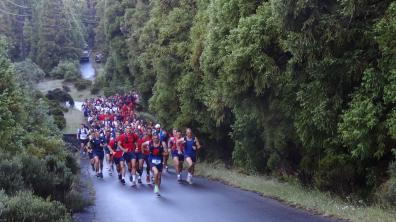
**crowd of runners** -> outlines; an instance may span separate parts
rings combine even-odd
[[[121,184],[126,184],[125,176],[129,175],[129,179],[133,187],[137,186],[137,183],[142,183],[143,174],[145,174],[147,184],[154,184],[154,193],[160,197],[159,193],[162,171],[168,171],[168,161],[170,154],[173,161],[176,173],[176,178],[178,182],[182,181],[181,175],[185,161],[188,166],[188,171],[186,181],[191,185],[194,172],[194,167],[197,157],[197,150],[201,148],[198,138],[194,136],[191,129],[187,128],[184,133],[178,129],[173,129],[170,134],[158,123],[147,122],[136,117],[135,108],[139,101],[139,95],[133,91],[123,95],[117,94],[107,98],[100,96],[94,99],[88,99],[82,104],[82,108],[84,115],[87,119],[87,123],[83,123],[77,132],[77,138],[80,142],[81,154],[83,158],[89,157],[92,168],[98,178],[103,178],[103,170],[105,161],[109,176],[113,174],[115,169],[118,175],[118,179]]]

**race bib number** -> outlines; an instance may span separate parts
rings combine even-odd
[[[161,164],[161,160],[157,159],[152,159],[151,163],[152,161],[152,163],[157,165],[160,164]]]

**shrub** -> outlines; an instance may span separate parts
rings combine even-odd
[[[0,188],[4,190],[7,194],[12,194],[19,190],[23,189],[24,185],[22,174],[22,166],[18,159],[9,160],[5,159],[4,159],[0,161]]]
[[[81,79],[79,80],[74,83],[78,91],[79,89],[79,91],[82,90],[89,88],[91,85],[92,84],[90,80],[85,80]]]
[[[61,90],[61,89],[58,88],[53,90],[48,91],[47,95],[45,96],[50,100],[54,100],[62,103],[69,102],[69,103],[72,107],[74,105],[74,101],[72,97],[66,92]]]
[[[56,201],[45,200],[41,198],[35,196],[30,192],[18,192],[15,196],[11,197],[7,197],[0,193],[0,198],[4,207],[3,211],[0,215],[0,221],[18,222],[22,221],[27,222],[32,222],[36,221],[45,222],[52,222],[56,221],[61,222],[66,222],[71,221],[71,217],[66,208],[60,203]]]
[[[70,82],[78,80],[80,76],[80,72],[78,68],[78,64],[76,62],[68,61],[61,61],[55,68],[54,67],[50,73],[50,76],[56,78],[60,79],[64,78],[65,80]]]
[[[390,176],[389,180],[384,183],[380,188],[376,195],[378,200],[382,205],[387,206],[391,206],[395,207],[396,205],[396,162],[393,162],[389,167],[389,172]]]
[[[66,120],[63,115],[63,114],[61,115],[53,115],[54,121],[54,122],[58,128],[59,129],[61,130],[65,128],[66,126]]]
[[[319,168],[315,176],[315,184],[319,189],[332,191],[336,193],[343,194],[348,194],[352,192],[352,186],[354,178],[354,175],[356,175],[356,168],[352,162],[348,159],[341,156],[333,155],[328,155],[322,159],[319,163]]]
[[[98,94],[101,88],[101,85],[96,82],[91,86],[91,94]]]
[[[66,85],[62,85],[63,90],[66,92],[70,92],[71,90],[69,89],[71,88]]]
[[[81,194],[81,193],[75,190],[71,190],[71,191],[67,193],[65,200],[65,204],[68,209],[72,210],[72,212],[77,212],[81,211],[86,207],[92,204],[91,201],[84,199],[84,198]]]
[[[17,75],[27,82],[37,82],[41,80],[45,77],[45,73],[39,66],[29,59],[27,59],[25,60],[20,62],[14,63],[15,70]]]

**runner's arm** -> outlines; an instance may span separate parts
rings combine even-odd
[[[123,147],[121,141],[118,141],[118,145],[123,152],[127,152],[128,150]]]
[[[196,141],[197,149],[200,149],[201,148],[201,144],[200,144],[198,139],[196,136],[195,141]]]
[[[162,141],[162,144],[164,148],[164,150],[168,150],[168,147],[165,141]]]

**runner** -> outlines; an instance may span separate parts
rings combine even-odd
[[[139,141],[139,146],[143,151],[143,159],[146,164],[146,182],[147,184],[151,184],[150,178],[150,174],[151,170],[150,171],[149,154],[149,150],[147,146],[145,147],[144,148],[143,143],[148,142],[146,141],[151,142],[152,140],[152,131],[149,127],[147,130],[146,128],[145,136],[140,140]],[[138,170],[140,170],[139,172],[140,176],[142,176],[143,166]]]
[[[81,157],[85,157],[86,155],[86,146],[89,140],[88,139],[89,133],[89,129],[84,125],[86,124],[81,124],[81,125],[77,132],[77,139],[80,143],[80,155]]]
[[[173,129],[173,136],[170,138],[168,147],[171,149],[171,152],[175,168],[178,182],[181,182],[181,174],[184,161],[184,155],[183,153],[184,149],[183,145],[179,142],[178,141],[183,139],[182,136],[181,131],[176,129]]]
[[[168,165],[169,153],[170,151],[167,146],[168,140],[168,135],[166,131],[161,128],[160,124],[156,124],[155,127],[156,134],[159,135],[159,138],[162,144],[163,144],[164,150],[164,154],[163,159],[165,170],[168,171]]]
[[[86,147],[90,161],[91,166],[93,171],[95,172],[95,162],[93,150],[91,144],[92,143],[88,143]],[[88,138],[90,142],[94,137],[94,133],[95,132],[91,131],[88,137]]]
[[[132,163],[132,173],[134,177],[136,174],[136,170],[138,173],[138,183],[141,184],[142,182],[141,178],[143,170],[143,161],[144,163],[143,154],[143,150],[141,146],[140,147],[138,142],[137,145],[138,144],[135,148],[133,152]],[[135,180],[135,178],[133,178],[132,186],[136,185]],[[136,140],[138,141],[139,139],[139,138],[136,133],[133,135],[136,135]]]
[[[96,176],[99,178],[103,178],[103,172],[102,174],[103,167],[104,151],[103,149],[105,145],[105,142],[102,137],[101,139],[100,136],[99,131],[95,131],[95,136],[90,142],[92,148],[92,152],[94,157],[94,161]]]
[[[148,141],[143,143],[143,146],[148,146],[149,152],[150,153],[149,157],[150,167],[154,174],[154,184],[155,182],[154,193],[158,196],[160,196],[159,187],[160,189],[162,171],[163,165],[163,160],[164,148],[157,134],[152,135],[152,142]]]
[[[188,127],[186,130],[186,137],[185,137],[177,142],[179,142],[184,144],[184,154],[185,160],[188,164],[188,169],[187,182],[192,185],[192,178],[194,174],[195,165],[197,156],[197,150],[201,148],[201,146],[199,142],[197,137],[193,136],[192,130]]]
[[[107,169],[109,173],[109,175],[112,175],[113,170],[114,172],[113,161],[113,155],[109,148],[109,144],[105,144],[107,145],[104,147],[106,160],[107,164]],[[109,143],[112,137],[111,138],[111,133],[110,129],[106,129],[105,132],[104,138],[106,142],[107,143]]]
[[[132,182],[132,186],[136,186],[136,167],[137,166],[133,167],[132,161],[134,158],[134,151],[136,147],[138,139],[137,135],[133,133],[132,134],[131,127],[128,125],[125,130],[127,131],[119,137],[121,138],[118,141],[118,146],[122,149],[124,150],[124,158],[128,166],[128,170],[130,173],[130,181]]]
[[[120,133],[121,132],[117,131],[115,136],[110,139],[109,146],[110,152],[113,153],[113,160],[116,165],[116,169],[118,173],[118,178],[122,184],[125,184],[125,161],[123,155],[123,151],[118,145],[118,141],[120,137]]]

